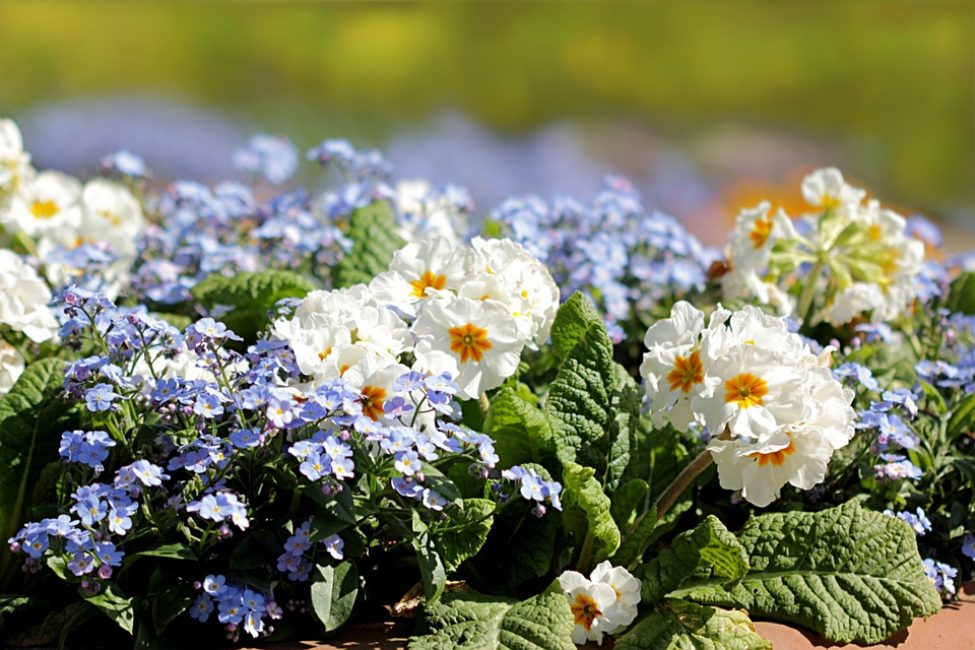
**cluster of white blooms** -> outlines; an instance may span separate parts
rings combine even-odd
[[[397,183],[395,189],[394,202],[400,225],[396,232],[407,241],[417,241],[432,237],[444,237],[454,244],[459,244],[467,226],[467,214],[459,206],[460,201],[451,199],[449,192],[456,188],[449,188],[445,191],[437,191],[425,180],[405,180]],[[458,197],[470,201],[467,197]]]
[[[21,135],[16,125],[11,120],[0,120],[0,225],[12,234],[22,234],[35,241],[38,255],[50,280],[61,285],[76,271],[57,253],[76,249],[84,243],[106,248],[117,260],[107,275],[108,281],[118,283],[135,258],[137,237],[144,229],[143,209],[140,202],[128,187],[121,183],[99,178],[82,185],[77,179],[56,171],[36,171],[30,165],[30,156],[24,151]]]
[[[693,423],[705,427],[712,437],[707,447],[717,465],[721,487],[739,491],[750,502],[763,508],[776,499],[785,483],[807,490],[823,480],[832,452],[848,444],[854,433],[853,392],[839,383],[829,371],[830,349],[817,357],[797,334],[789,332],[785,320],[771,316],[751,305],[733,313],[719,306],[706,324],[704,314],[685,301],[675,304],[671,317],[657,322],[646,331],[645,343],[647,349],[641,369],[656,427],[668,422],[681,431]]]
[[[439,237],[408,244],[395,254],[389,270],[365,285],[340,290],[311,292],[290,317],[274,324],[274,334],[290,343],[301,371],[318,382],[342,377],[359,389],[368,388],[384,395],[393,380],[410,370],[399,363],[401,353],[412,351],[415,371],[437,375],[447,373],[459,384],[461,397],[474,398],[497,386],[516,371],[523,347],[545,342],[559,303],[559,291],[546,268],[517,243],[506,240],[475,239],[471,246],[460,246]]]
[[[567,597],[574,619],[575,625],[572,635],[573,642],[583,646],[590,640],[602,645],[603,636],[615,634],[627,628],[636,618],[641,597],[641,582],[624,568],[612,566],[608,560],[594,567],[589,579],[577,571],[566,571],[559,578],[560,584]]]
[[[865,315],[876,322],[894,318],[906,311],[916,298],[916,277],[923,265],[924,243],[906,235],[904,218],[873,200],[864,202],[866,191],[847,185],[838,169],[827,168],[816,171],[802,181],[802,194],[812,209],[794,221],[781,208],[774,211],[767,202],[741,212],[726,252],[730,270],[721,279],[725,299],[752,298],[776,308],[783,315],[792,314],[811,323],[824,320],[838,326]]]

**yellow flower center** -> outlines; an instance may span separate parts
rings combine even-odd
[[[450,350],[460,357],[461,364],[473,359],[476,363],[482,360],[484,352],[492,348],[492,344],[488,338],[488,329],[480,328],[471,323],[448,329],[451,339]]]
[[[597,604],[593,598],[586,594],[578,594],[570,607],[573,614],[576,625],[581,625],[588,632],[591,628],[596,618],[603,614],[598,608]]]
[[[679,388],[685,393],[688,393],[694,385],[703,382],[704,377],[703,368],[698,351],[694,351],[689,357],[681,356],[677,356],[675,360],[673,369],[669,372],[667,377],[671,392]]]
[[[764,404],[762,398],[768,393],[767,383],[761,378],[750,373],[741,373],[725,382],[726,393],[725,398],[726,403],[736,402],[741,409]]]
[[[322,350],[318,355],[319,361],[324,361],[332,352],[332,345]]]
[[[782,449],[772,452],[765,453],[759,452],[748,453],[748,457],[753,459],[760,467],[764,467],[770,464],[776,466],[782,466],[788,456],[796,452],[795,447],[790,434],[790,441],[788,446]]]
[[[824,209],[834,209],[840,206],[840,200],[828,193],[824,193],[821,204]]]
[[[412,290],[411,295],[417,298],[422,298],[426,297],[426,290],[429,288],[440,290],[445,287],[447,278],[441,274],[434,274],[431,270],[426,270],[418,280],[411,282]]]
[[[769,214],[763,217],[760,217],[755,221],[749,234],[751,240],[755,249],[761,248],[766,243],[770,236],[773,226],[773,216]]]
[[[386,389],[371,385],[367,385],[362,388],[361,392],[363,396],[361,402],[364,415],[375,421],[383,414],[383,406],[387,393]]]
[[[30,209],[34,217],[40,219],[49,219],[57,215],[59,211],[58,205],[54,201],[48,200],[41,200],[39,199],[32,202]]]

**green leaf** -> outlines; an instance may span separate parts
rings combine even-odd
[[[62,390],[64,361],[50,357],[28,365],[15,384],[0,402],[0,539],[5,540],[14,535],[23,522],[27,500],[45,464],[58,458],[58,447],[67,410],[57,397]],[[0,584],[4,583],[19,561],[13,554],[3,552],[0,556]]]
[[[946,430],[949,440],[958,436],[975,429],[975,393],[964,397],[956,404],[948,421]]]
[[[428,602],[436,601],[443,592],[446,582],[446,569],[427,525],[422,519],[417,511],[413,511],[412,530],[415,536],[410,540],[415,550],[424,588],[425,596]]]
[[[773,645],[758,634],[746,613],[739,611],[731,611],[702,606],[684,601],[671,601],[660,606],[617,640],[614,646],[615,650],[770,650]]]
[[[595,324],[602,324],[602,318],[589,298],[583,294],[577,291],[559,307],[551,329],[552,347],[559,360],[564,359],[585,336],[590,327]]]
[[[625,533],[620,547],[611,559],[614,566],[629,567],[636,564],[642,557],[651,543],[658,525],[655,506],[651,506],[649,510],[638,518],[634,523]]]
[[[358,575],[353,562],[345,561],[335,566],[319,565],[315,569],[311,586],[311,603],[313,611],[318,619],[324,626],[326,632],[335,631],[350,618],[357,599],[359,587]]]
[[[37,605],[40,601],[29,596],[10,594],[2,594],[0,597],[0,630],[2,630],[4,623],[8,616],[15,613],[19,610],[28,608]]]
[[[494,503],[488,499],[470,498],[461,501],[459,506],[450,509],[446,529],[438,528],[431,530],[447,572],[452,572],[466,560],[476,555],[485,543],[493,522]]]
[[[334,287],[347,287],[361,283],[368,283],[378,274],[387,271],[395,252],[406,243],[396,233],[397,225],[390,205],[386,202],[375,202],[354,211],[350,217],[349,230],[347,234],[353,243],[351,251],[339,262],[334,271],[335,276]]]
[[[168,543],[149,549],[137,552],[127,556],[127,559],[131,559],[143,557],[153,557],[193,561],[197,559],[192,550],[180,543]]]
[[[272,270],[257,272],[240,272],[231,277],[212,275],[203,280],[191,290],[193,297],[207,308],[212,309],[218,305],[231,307],[219,319],[246,341],[254,341],[257,335],[268,323],[268,313],[278,301],[287,298],[302,298],[316,287],[313,283],[300,274],[282,270]]]
[[[649,491],[649,485],[643,479],[633,478],[622,485],[613,493],[611,509],[612,516],[621,530],[625,530],[633,524],[643,510],[644,503]]]
[[[491,398],[490,407],[484,429],[485,433],[494,440],[496,452],[500,459],[500,468],[506,468],[528,462],[539,462],[546,456],[554,454],[555,447],[551,424],[542,411],[526,401],[509,387],[501,390]]]
[[[192,586],[182,581],[152,595],[151,615],[153,627],[156,635],[161,635],[172,622],[189,608],[197,594]]]
[[[621,541],[620,531],[611,514],[611,500],[603,491],[599,482],[594,476],[595,470],[590,467],[585,467],[574,462],[570,462],[565,465],[563,472],[564,493],[562,499],[565,510],[576,506],[584,511],[589,533],[595,538],[597,544],[592,562],[597,563],[613,554],[619,548]]]
[[[948,308],[953,312],[958,312],[970,315],[975,315],[975,272],[966,272],[961,274],[951,283],[947,303]]]
[[[751,570],[734,588],[727,589],[713,580],[671,594],[705,603],[745,608],[753,615],[794,623],[810,628],[837,642],[878,643],[910,624],[914,617],[932,615],[942,607],[940,597],[925,575],[913,529],[900,519],[865,509],[856,500],[816,513],[796,512],[768,514],[752,518],[738,537],[748,553]]]
[[[522,602],[494,598],[476,593],[446,594],[440,602],[428,604],[425,609],[424,617],[430,631],[428,635],[412,637],[408,650],[576,650],[571,638],[574,622],[567,600],[562,593],[545,592]]]
[[[131,598],[126,597],[112,582],[102,582],[100,593],[90,596],[84,596],[85,600],[99,609],[129,634],[133,633],[134,619],[134,610]]]
[[[720,584],[734,583],[745,576],[749,567],[746,551],[733,534],[714,516],[709,516],[693,530],[684,532],[674,538],[672,545],[646,564],[642,573],[642,591],[643,601],[650,604],[658,602],[665,596],[692,579],[713,580]]]

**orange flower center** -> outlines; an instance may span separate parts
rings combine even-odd
[[[773,226],[773,218],[771,214],[766,215],[755,220],[749,235],[755,249],[761,248],[766,243],[770,236]]]
[[[49,219],[55,216],[59,211],[57,204],[53,201],[49,200],[34,200],[31,205],[31,211],[34,217],[40,219]]]
[[[484,352],[492,348],[492,344],[488,339],[488,330],[480,328],[471,323],[448,329],[451,339],[450,350],[460,357],[461,364],[473,360],[478,363],[482,360]]]
[[[573,614],[576,625],[581,625],[588,632],[591,628],[596,618],[602,615],[594,599],[586,594],[578,594],[570,607]]]
[[[726,403],[736,402],[741,409],[764,404],[762,398],[768,393],[767,383],[759,377],[750,373],[741,373],[725,382],[726,393],[725,398]]]
[[[363,396],[361,402],[364,415],[375,421],[384,413],[383,406],[387,393],[386,389],[370,385],[367,385],[362,388],[361,392]]]
[[[776,466],[782,466],[788,456],[796,452],[796,450],[790,435],[790,441],[788,446],[782,449],[770,453],[754,452],[747,455],[751,458],[761,467],[764,467],[770,464]]]
[[[322,350],[318,355],[319,361],[324,361],[332,352],[332,345]]]
[[[419,279],[411,282],[412,290],[411,295],[417,298],[422,298],[426,297],[426,290],[429,288],[440,290],[444,288],[447,280],[446,276],[439,274],[435,274],[427,269]]]
[[[673,369],[668,373],[667,378],[669,382],[670,390],[673,391],[679,388],[685,393],[689,393],[690,389],[696,384],[703,382],[704,379],[703,368],[698,351],[694,351],[689,357],[681,356],[677,356],[675,360]]]

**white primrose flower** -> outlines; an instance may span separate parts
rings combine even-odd
[[[367,355],[361,362],[352,366],[342,376],[349,384],[353,388],[359,391],[363,396],[361,400],[363,414],[374,421],[384,419],[385,415],[383,407],[388,398],[393,392],[393,384],[396,379],[410,371],[408,367],[387,358],[374,355]]]
[[[476,236],[471,243],[476,254],[475,271],[498,279],[500,286],[507,289],[508,298],[502,301],[515,319],[520,333],[527,343],[541,345],[547,341],[560,301],[560,292],[547,267],[519,244],[509,239],[484,239]]]
[[[80,203],[81,195],[81,185],[76,179],[60,172],[44,171],[25,181],[11,200],[8,221],[15,229],[33,237],[64,230],[76,233],[81,224],[82,210]]]
[[[641,581],[635,577],[623,567],[614,567],[606,560],[595,566],[590,575],[592,582],[607,584],[613,589],[615,596],[615,603],[608,608],[605,615],[618,626],[613,630],[606,630],[611,634],[628,627],[635,619],[638,613],[638,607],[641,601]]]
[[[566,594],[575,624],[572,634],[572,641],[578,645],[585,645],[589,640],[601,645],[605,634],[610,634],[618,628],[616,622],[609,618],[607,614],[617,603],[616,593],[611,585],[601,582],[593,582],[580,573],[573,571],[566,571],[559,578],[560,585]]]
[[[25,367],[25,361],[18,351],[10,344],[5,341],[0,340],[0,397],[8,393],[22,373]]]
[[[473,258],[470,250],[455,245],[446,238],[437,237],[426,240],[410,243],[395,253],[389,271],[380,274],[369,284],[369,291],[379,303],[390,305],[409,317],[415,317],[418,307],[436,291],[457,289],[469,278],[473,269]]]
[[[42,342],[53,338],[57,335],[58,323],[48,304],[51,300],[51,293],[46,283],[40,278],[35,270],[10,250],[0,250],[0,324],[8,325],[14,330],[22,332],[35,342]]]
[[[478,301],[463,297],[442,296],[427,303],[412,327],[417,340],[415,351],[418,369],[438,375],[448,371],[460,387],[460,394],[474,400],[483,392],[497,387],[517,370],[521,353],[525,344],[519,333],[515,320],[502,305],[494,301]]]
[[[816,170],[803,179],[801,188],[804,199],[812,206],[835,209],[847,205],[857,205],[862,201],[866,194],[864,190],[851,186],[844,181],[842,174],[838,169],[830,167]]]
[[[22,137],[18,127],[11,119],[0,119],[0,194],[15,192],[21,181],[30,175],[30,155],[24,151]]]
[[[400,218],[397,233],[404,239],[410,242],[417,241],[432,237],[444,238],[456,247],[462,243],[456,226],[464,230],[464,219],[462,214],[452,206],[445,196],[435,192],[428,182],[420,180],[405,180],[397,183],[395,190],[394,203]]]
[[[791,221],[781,208],[773,212],[769,203],[764,201],[753,208],[741,210],[737,218],[736,225],[729,248],[729,258],[732,262],[732,268],[740,270],[763,270],[768,263],[772,247],[779,237],[794,237],[796,233]]]

